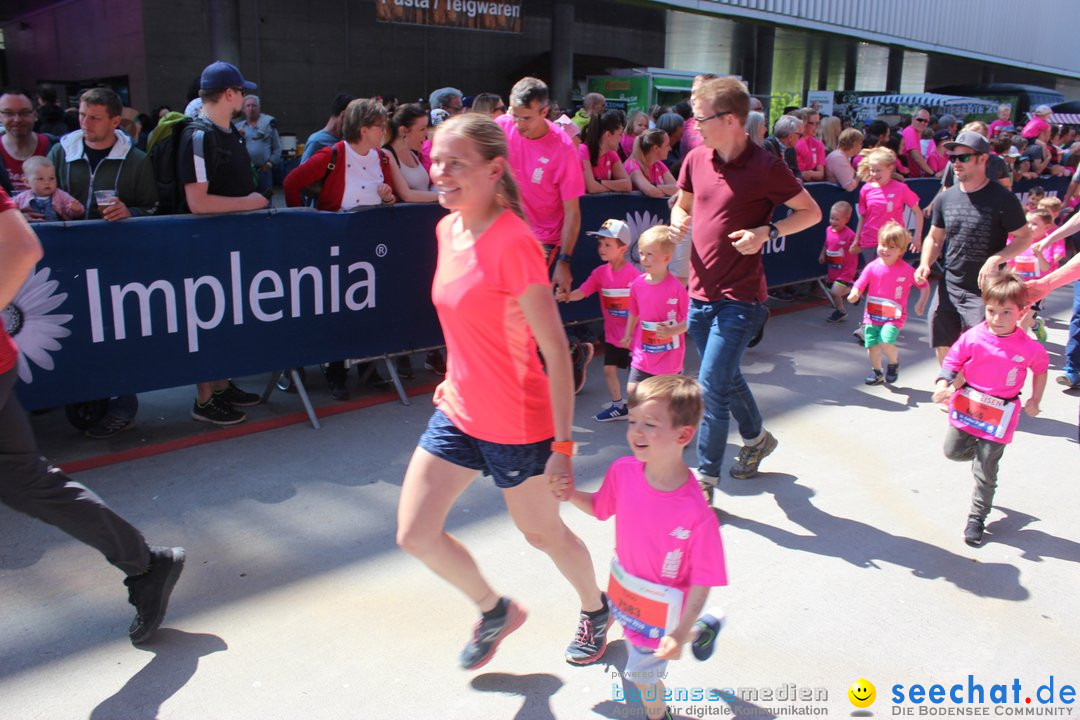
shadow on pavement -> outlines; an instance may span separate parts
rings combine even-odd
[[[171,629],[158,630],[152,645],[141,646],[155,654],[154,658],[128,681],[121,689],[98,705],[90,716],[91,720],[115,720],[120,717],[129,720],[157,720],[161,705],[187,684],[195,674],[198,668],[199,658],[228,649],[226,643],[219,637],[209,634],[194,634]]]
[[[482,692],[490,692],[522,696],[525,702],[515,716],[515,720],[556,720],[550,705],[550,698],[562,688],[564,684],[562,680],[554,675],[543,673],[520,675],[505,673],[485,673],[474,678],[470,684],[473,689]]]
[[[988,524],[986,543],[997,543],[1014,547],[1021,551],[1024,559],[1040,562],[1049,557],[1080,563],[1080,543],[1065,538],[1061,538],[1027,526],[1033,522],[1037,522],[1039,518],[1007,508],[999,506],[995,509],[1005,513],[1005,517],[996,520]]]
[[[783,547],[841,559],[859,568],[880,568],[876,560],[912,569],[912,575],[924,579],[942,578],[959,588],[980,596],[1016,601],[1027,599],[1030,592],[1019,583],[1019,570],[1011,565],[999,563],[975,563],[970,559],[922,541],[890,534],[866,523],[825,513],[809,501],[815,495],[812,489],[798,484],[795,476],[778,473],[762,473],[753,483],[727,484],[723,489],[731,495],[770,493],[789,519],[808,531],[810,535],[797,534],[751,519],[716,511],[721,523],[753,532]]]

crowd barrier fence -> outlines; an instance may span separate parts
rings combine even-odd
[[[315,364],[333,359],[390,356],[442,345],[441,332],[429,298],[436,257],[434,227],[445,211],[435,205],[403,205],[344,213],[325,213],[307,209],[273,210],[230,215],[135,218],[116,223],[97,221],[38,224],[36,228],[46,255],[4,318],[20,349],[20,399],[32,409]],[[841,198],[854,203],[857,195],[823,182],[806,186],[826,216],[816,227],[765,245],[762,256],[770,287],[815,280],[825,273],[818,262],[830,205]],[[591,196],[582,199],[582,232],[597,229],[607,217],[627,220],[634,234],[670,218],[666,201],[632,193]],[[576,286],[599,264],[594,238],[582,235],[571,266]],[[600,317],[596,296],[559,307],[568,324]],[[910,182],[925,204],[937,190],[934,180]],[[1051,193],[1063,194],[1067,178],[1038,180]],[[1033,182],[1015,188],[1022,195]]]

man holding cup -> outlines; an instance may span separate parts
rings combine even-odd
[[[50,151],[48,156],[56,168],[59,187],[78,199],[87,209],[85,218],[117,221],[130,217],[152,214],[157,207],[158,193],[151,161],[145,153],[134,146],[132,139],[118,128],[123,107],[119,97],[109,88],[92,88],[81,95],[79,109],[80,130],[65,135]]]

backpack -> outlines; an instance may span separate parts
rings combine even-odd
[[[151,161],[158,190],[159,202],[157,214],[175,214],[188,212],[184,187],[179,179],[178,164],[178,151],[180,140],[186,128],[193,123],[208,129],[207,124],[204,120],[191,118],[181,113],[173,111],[163,117],[148,138],[146,151]]]

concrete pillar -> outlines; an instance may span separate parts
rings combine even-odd
[[[886,85],[885,89],[886,93],[898,93],[901,87],[904,58],[904,48],[897,46],[890,46],[888,55]]]
[[[816,90],[834,90],[829,87],[829,79],[831,44],[831,39],[827,36],[823,36],[819,38],[818,50],[819,56],[819,64]]]
[[[240,66],[240,23],[239,0],[208,0],[208,13],[212,60],[222,60]]]
[[[856,87],[856,83],[858,56],[858,42],[854,40],[846,39],[843,90],[848,91],[854,91]]]
[[[755,51],[754,55],[755,63],[754,81],[750,91],[754,94],[760,96],[768,96],[772,94],[773,61],[775,42],[775,29],[771,26],[755,25]]]
[[[573,78],[573,57],[574,7],[571,2],[560,0],[553,5],[551,32],[551,75],[549,85],[551,99],[559,103],[562,108],[570,108]]]
[[[811,70],[814,50],[818,44],[813,36],[807,35],[805,38],[804,61],[804,68],[801,92],[801,99],[800,106],[805,108],[809,104],[807,101],[808,93],[811,88]]]

